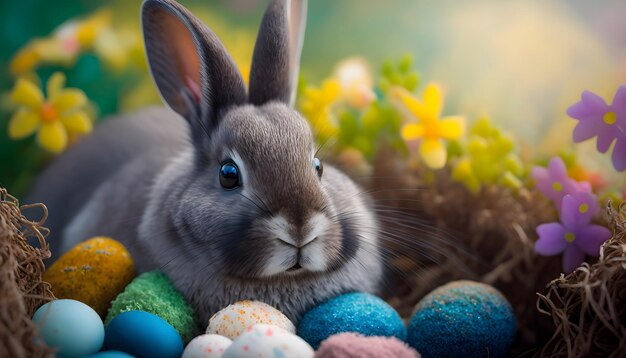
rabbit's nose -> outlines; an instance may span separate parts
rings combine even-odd
[[[293,238],[289,237],[278,237],[278,240],[288,245],[296,248],[300,250],[314,241],[319,237],[316,236],[311,238],[307,238],[304,240],[294,240]]]

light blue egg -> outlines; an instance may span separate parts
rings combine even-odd
[[[105,349],[116,350],[128,353],[139,358],[145,357],[156,358],[177,358],[181,356],[183,352],[183,342],[181,337],[177,331],[168,322],[153,314],[142,311],[128,311],[118,315],[110,322],[106,328],[106,335],[104,345]]]
[[[104,328],[102,320],[96,312],[89,306],[79,301],[68,299],[61,299],[46,303],[37,310],[33,316],[33,320],[39,328],[40,336],[48,346],[58,349],[57,357],[81,357],[93,354],[99,351],[102,346],[104,339]]]

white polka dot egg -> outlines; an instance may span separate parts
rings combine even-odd
[[[314,351],[310,345],[301,338],[279,327],[266,324],[256,324],[238,337],[229,347],[224,353],[223,358],[270,357],[309,358],[314,357]]]
[[[295,326],[285,315],[273,307],[262,302],[245,300],[234,303],[216,313],[209,321],[206,334],[215,334],[224,336],[234,340],[243,333],[256,324],[270,324],[281,328],[295,335]]]
[[[230,339],[223,336],[212,334],[206,334],[197,337],[190,341],[183,353],[182,358],[217,358],[221,357],[225,351],[232,343]]]

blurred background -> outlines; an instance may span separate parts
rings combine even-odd
[[[581,0],[517,0],[433,1],[399,0],[377,1],[351,0],[310,0],[307,27],[300,74],[306,82],[318,85],[333,72],[336,64],[346,58],[357,56],[365,60],[375,78],[384,62],[411,54],[422,82],[438,81],[446,93],[445,113],[462,113],[471,122],[486,114],[494,123],[515,135],[530,158],[541,158],[565,149],[576,151],[581,162],[593,169],[608,167],[609,157],[596,153],[592,142],[573,147],[570,133],[576,122],[566,116],[565,109],[578,100],[581,92],[587,88],[610,101],[618,86],[626,81],[626,0],[585,1]],[[0,6],[0,184],[19,196],[24,194],[36,173],[53,157],[34,144],[35,139],[11,140],[7,135],[8,122],[13,110],[7,98],[18,76],[36,76],[43,83],[56,70],[66,73],[68,86],[82,89],[90,100],[90,115],[97,121],[111,114],[133,110],[159,101],[145,68],[139,28],[139,0],[57,0],[2,0]],[[268,0],[180,0],[183,4],[215,31],[246,75],[258,26]],[[48,38],[69,20],[83,21],[91,16],[105,18],[100,25],[110,29],[92,48],[71,58],[53,58],[44,65],[31,66],[28,47],[36,38]],[[16,63],[16,57],[21,50],[22,56]]]

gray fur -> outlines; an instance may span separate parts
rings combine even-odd
[[[376,220],[367,199],[350,179],[332,167],[326,166],[320,179],[313,165],[314,141],[307,121],[286,104],[282,96],[258,105],[238,103],[239,79],[228,74],[232,85],[219,85],[222,90],[235,92],[212,95],[222,65],[202,63],[202,99],[192,101],[178,71],[154,70],[154,63],[168,62],[158,57],[189,55],[184,53],[161,51],[165,45],[146,49],[155,81],[166,101],[185,118],[186,122],[172,111],[151,109],[123,118],[107,121],[51,165],[36,184],[30,200],[48,203],[53,234],[51,238],[57,256],[79,242],[95,235],[108,235],[122,242],[130,250],[139,272],[161,269],[192,304],[204,323],[218,310],[238,300],[255,299],[275,306],[296,322],[302,313],[328,298],[349,291],[375,292],[383,275]],[[178,17],[183,24],[194,23],[186,34],[194,38],[199,57],[217,55],[211,51],[222,48],[205,30],[198,31],[199,22],[179,5],[169,0],[145,0],[143,10],[145,31],[159,31],[150,15],[165,11]],[[222,189],[219,179],[219,169],[226,160],[233,160],[240,167],[242,186],[231,190]],[[171,104],[176,92],[186,96],[183,107]],[[271,12],[284,7],[284,1],[276,0],[268,10],[271,19]],[[209,111],[202,110],[203,105],[213,106]],[[172,77],[162,81],[159,76]]]

